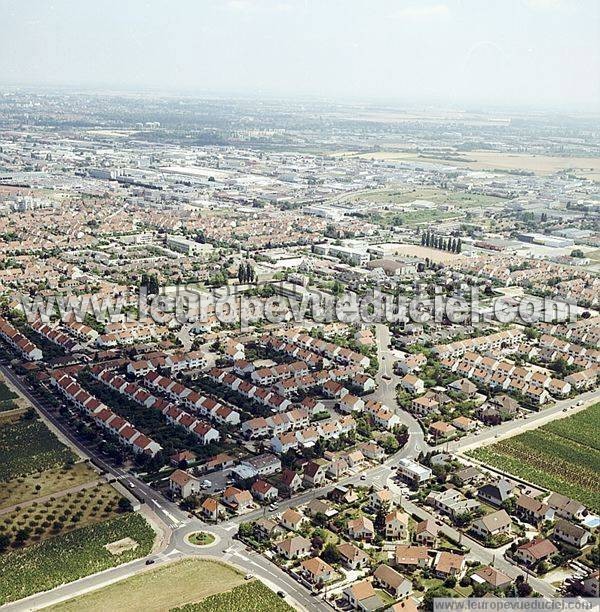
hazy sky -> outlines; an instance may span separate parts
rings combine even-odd
[[[148,87],[168,92],[300,95],[451,104],[476,103],[572,107],[600,111],[600,0],[0,0],[0,85],[63,85],[136,90]]]

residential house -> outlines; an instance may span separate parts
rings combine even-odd
[[[424,381],[413,374],[407,373],[400,381],[400,385],[403,390],[413,395],[424,393],[425,389]]]
[[[430,560],[428,552],[429,549],[425,546],[401,545],[396,545],[394,557],[396,566],[406,569],[411,571],[418,568],[423,568],[429,566]]]
[[[280,518],[280,523],[286,528],[290,530],[297,531],[301,526],[307,519],[302,514],[291,508],[287,508],[283,513]]]
[[[254,524],[254,533],[260,540],[271,539],[283,535],[285,532],[274,520],[263,517],[260,517]]]
[[[548,539],[541,539],[534,539],[518,547],[515,552],[514,555],[517,560],[527,566],[532,566],[542,561],[547,559],[558,552],[558,550],[554,544]]]
[[[202,503],[200,507],[200,511],[203,517],[208,520],[215,521],[215,522],[225,513],[225,509],[219,502],[216,498],[207,497]]]
[[[261,479],[257,479],[252,485],[251,488],[251,492],[253,496],[257,499],[262,502],[272,501],[277,499],[278,495],[278,489],[266,481]]]
[[[438,440],[452,436],[456,432],[456,428],[452,425],[443,421],[437,421],[430,424],[429,429],[429,433],[433,436],[434,440]]]
[[[432,478],[432,470],[408,458],[403,458],[398,463],[398,473],[403,479],[416,484],[420,484]]]
[[[201,485],[200,481],[190,474],[180,469],[176,469],[169,477],[169,489],[173,495],[184,499],[192,495],[199,493],[201,489]]]
[[[299,474],[294,471],[289,469],[285,469],[281,475],[280,484],[281,488],[290,496],[294,493],[299,490],[302,485],[302,479]]]
[[[498,588],[502,589],[508,587],[513,583],[513,579],[495,568],[491,566],[486,566],[473,573],[470,577],[473,584],[484,584],[488,585],[494,589]]]
[[[317,487],[322,485],[326,479],[328,464],[326,461],[317,459],[309,461],[303,466],[303,484],[306,486]]]
[[[334,568],[319,557],[314,557],[302,561],[299,566],[298,570],[301,576],[302,576],[311,583],[315,585],[322,585],[330,580],[335,576],[335,572]]]
[[[546,520],[553,520],[555,510],[549,506],[549,504],[540,501],[527,495],[523,494],[516,499],[515,513],[519,518],[535,526]]]
[[[404,540],[408,538],[409,515],[398,510],[394,510],[386,515],[385,520],[385,537],[388,539],[397,539]]]
[[[564,519],[560,519],[556,524],[554,528],[553,535],[554,540],[562,541],[574,547],[581,548],[586,545],[592,536],[587,530]]]
[[[512,497],[515,491],[515,485],[510,481],[501,478],[495,483],[486,484],[479,488],[477,493],[479,498],[486,502],[499,507],[509,498]]]
[[[347,525],[348,533],[352,539],[370,541],[375,537],[375,531],[373,523],[368,517],[364,516],[357,517],[359,518],[349,520]]]
[[[460,393],[468,398],[471,398],[475,396],[477,392],[477,386],[470,381],[470,380],[466,378],[462,378],[450,383],[449,387],[450,389]]]
[[[560,517],[570,520],[581,520],[587,512],[586,507],[579,502],[575,500],[558,493],[552,493],[547,501],[548,505],[555,510],[555,514]]]
[[[438,525],[431,519],[425,519],[417,524],[415,530],[415,541],[420,544],[429,547],[435,547],[436,545],[439,529]]]
[[[432,413],[439,412],[440,404],[434,397],[426,394],[426,395],[418,397],[412,400],[411,405],[411,411],[415,414],[419,416],[427,416]]]
[[[365,403],[363,399],[352,394],[346,394],[339,402],[338,406],[339,406],[340,411],[346,413],[359,412],[364,409]]]
[[[412,582],[393,568],[385,564],[380,564],[373,574],[375,583],[387,591],[396,599],[404,599],[412,593]]]
[[[511,519],[507,512],[503,509],[502,509],[483,516],[472,523],[472,530],[483,539],[488,539],[503,534],[509,534],[511,531]]]
[[[253,499],[251,493],[247,490],[241,490],[235,487],[230,486],[225,489],[223,496],[223,501],[229,506],[238,512],[244,511],[250,508],[253,504]]]
[[[452,420],[452,425],[457,429],[461,431],[466,432],[473,431],[477,426],[475,421],[465,416],[459,416]]]
[[[373,510],[377,511],[382,508],[386,510],[390,508],[393,502],[393,496],[389,488],[384,488],[382,489],[375,489],[371,492],[369,496],[369,500],[368,504]]]
[[[370,580],[364,580],[354,583],[345,588],[343,592],[346,599],[353,609],[369,612],[383,607],[384,603],[376,592]]]
[[[274,546],[277,553],[289,560],[304,557],[310,553],[311,547],[310,541],[303,537],[296,534],[295,536],[291,536],[281,541]]]
[[[440,578],[445,579],[451,577],[459,578],[463,573],[465,566],[465,556],[445,551],[441,551],[436,554],[433,566],[435,574]]]
[[[358,547],[350,543],[342,543],[336,547],[341,559],[341,562],[348,568],[354,570],[360,569],[366,567],[370,561],[368,554]]]

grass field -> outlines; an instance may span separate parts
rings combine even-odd
[[[46,470],[18,477],[7,482],[3,482],[0,488],[0,509],[23,503],[38,497],[43,497],[57,493],[97,479],[98,474],[85,463],[80,462],[72,465],[55,466]]]
[[[358,200],[368,200],[376,203],[387,204],[407,204],[416,200],[425,200],[440,204],[452,204],[460,208],[466,208],[476,206],[492,206],[506,201],[501,198],[479,194],[456,191],[450,191],[433,187],[418,186],[420,187],[407,188],[395,187],[362,192],[353,199]],[[448,214],[458,215],[460,211],[452,211]],[[428,211],[414,211],[427,213]]]
[[[62,603],[47,609],[56,612],[78,612],[82,610],[89,612],[103,612],[107,610],[118,610],[122,612],[156,612],[168,610],[205,599],[211,596],[244,584],[244,576],[232,567],[212,561],[196,559],[188,559],[145,572],[109,586]],[[240,609],[234,606],[227,612]]]
[[[573,416],[555,421],[535,430],[526,432],[493,445],[469,451],[469,455],[485,463],[513,474],[533,483],[574,498],[596,512],[600,512],[600,481],[597,476],[600,470],[600,402]]]
[[[10,601],[14,601],[41,591],[47,590],[149,554],[152,548],[155,533],[141,515],[131,513],[120,517],[73,531],[65,535],[55,537],[25,549],[13,551],[0,555],[0,605]],[[104,546],[127,537],[132,538],[137,543],[136,547],[123,552],[119,555],[113,555]]]
[[[16,509],[0,516],[0,534],[8,535],[14,543],[23,548],[52,537],[112,518],[119,514],[118,503],[122,496],[109,484],[99,484],[99,485],[75,492],[71,492],[56,498],[52,498],[42,503],[34,503],[20,509]]]
[[[63,464],[75,458],[72,452],[57,439],[40,419],[22,419],[17,422],[1,425],[0,430],[0,481],[8,480]]]

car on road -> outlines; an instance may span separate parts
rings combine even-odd
[[[145,563],[147,565],[151,565],[155,563],[155,560],[153,559],[147,559]]]
[[[247,574],[246,574],[244,578],[246,579],[244,580],[251,580],[254,576],[253,574],[249,573]]]
[[[567,407],[563,408],[562,412],[567,412],[567,408],[565,408]]]
[[[360,478],[361,481],[365,481],[366,479],[366,475],[364,474],[362,474]]]
[[[135,484],[131,482],[129,483],[128,484],[128,485],[130,489],[134,489],[135,488]]]
[[[284,598],[286,597],[286,593],[284,591],[280,590],[278,592],[277,590],[277,595],[282,598]]]
[[[278,508],[278,504],[277,503],[273,503],[269,505],[268,508],[270,511],[274,511]]]
[[[391,380],[391,377],[389,375],[385,374],[381,376],[383,377],[382,378],[386,380]]]
[[[206,479],[202,483],[202,487],[205,488],[209,488],[212,486],[212,482],[211,481]]]

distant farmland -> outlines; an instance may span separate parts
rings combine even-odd
[[[555,421],[535,430],[526,432],[493,445],[469,451],[468,454],[478,460],[522,478],[530,482],[574,498],[596,512],[600,512],[600,480],[598,476],[600,469],[600,402],[573,416]]]

